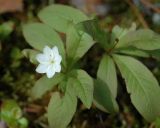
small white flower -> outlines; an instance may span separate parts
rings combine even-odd
[[[62,58],[59,53],[58,50],[58,48],[56,46],[51,49],[50,47],[46,46],[45,46],[43,50],[43,53],[37,55],[36,58],[40,64],[38,66],[36,69],[36,72],[41,73],[46,73],[48,78],[49,78],[53,77],[56,72],[60,72],[61,70],[61,65],[60,65]]]

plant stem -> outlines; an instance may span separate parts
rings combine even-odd
[[[107,51],[108,54],[112,54],[111,53],[114,49],[118,43],[119,41],[120,40],[116,39],[114,44],[113,47],[108,50]]]

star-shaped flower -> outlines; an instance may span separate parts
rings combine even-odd
[[[61,55],[60,55],[57,47],[56,46],[52,48],[51,48],[47,46],[45,46],[43,50],[43,53],[38,54],[36,57],[37,61],[40,63],[36,69],[36,72],[41,73],[46,73],[47,77],[50,78],[54,76],[56,72],[60,72],[61,70],[61,64],[60,64],[62,59]]]

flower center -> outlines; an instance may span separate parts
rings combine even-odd
[[[53,63],[56,61],[52,60],[50,62],[51,64],[55,64]]]

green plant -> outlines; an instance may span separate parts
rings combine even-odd
[[[146,120],[152,121],[160,115],[159,101],[160,95],[160,89],[157,81],[150,71],[140,62],[131,56],[148,57],[154,49],[155,50],[160,49],[160,36],[154,33],[153,31],[144,29],[136,30],[136,27],[133,23],[132,28],[126,29],[116,26],[112,29],[112,34],[100,28],[96,20],[88,18],[87,16],[78,10],[67,6],[55,4],[45,8],[37,15],[43,23],[32,23],[24,26],[23,31],[25,39],[34,49],[27,49],[22,52],[35,64],[38,64],[36,57],[43,50],[45,46],[54,47],[56,46],[62,58],[62,68],[61,73],[56,73],[54,77],[50,79],[44,76],[38,80],[32,89],[31,93],[34,98],[41,98],[46,93],[54,88],[58,85],[58,90],[53,93],[47,109],[47,115],[50,127],[53,128],[65,128],[71,120],[76,110],[77,104],[77,98],[79,98],[87,108],[91,107],[92,101],[101,110],[111,113],[117,112],[119,109],[116,101],[117,91],[117,71],[114,63],[116,63],[126,83],[128,94],[130,92],[132,103]],[[105,51],[105,52],[100,63],[97,74],[97,79],[95,80],[88,75],[84,70],[80,69],[75,66],[78,61],[96,41]],[[64,33],[66,38],[60,38],[60,33]],[[62,39],[67,41],[63,43]],[[94,99],[92,98],[94,93]]]
[[[6,122],[8,127],[11,128],[27,128],[28,126],[28,122],[26,118],[22,117],[22,111],[18,104],[13,100],[6,100],[2,102],[1,109],[0,118],[1,120]]]
[[[58,47],[59,52],[62,57],[62,69],[61,73],[57,73],[53,78],[49,79],[45,76],[44,76],[38,80],[32,90],[32,96],[35,98],[39,98],[48,91],[52,89],[57,85],[59,89],[62,93],[58,92],[53,93],[52,97],[48,106],[47,113],[49,123],[50,127],[61,128],[66,127],[71,120],[76,110],[77,102],[77,97],[81,99],[81,100],[87,108],[90,108],[92,103],[93,97],[93,80],[84,70],[75,68],[74,66],[76,63],[87,51],[94,43],[93,38],[84,32],[80,32],[75,29],[74,25],[79,22],[84,21],[90,19],[81,12],[73,8],[65,6],[59,5],[53,5],[46,8],[40,12],[38,16],[39,16],[40,20],[45,23],[35,23],[29,24],[24,26],[23,30],[24,36],[27,41],[35,50],[31,49],[27,49],[22,52],[30,58],[31,62],[37,63],[36,56],[46,45],[50,47],[54,47],[54,46]],[[59,35],[56,31],[66,33],[66,43],[63,42]],[[63,96],[59,95],[63,94]],[[63,124],[62,122],[63,119]]]
[[[100,88],[98,92],[95,88],[94,98],[99,108],[110,112],[117,111],[117,104],[115,104],[115,100],[117,93],[117,83],[116,68],[114,63],[116,63],[121,74],[125,81],[127,90],[130,95],[133,104],[139,112],[146,120],[151,121],[155,120],[160,115],[159,100],[160,94],[160,90],[159,85],[156,79],[150,71],[140,61],[130,56],[147,57],[151,56],[154,50],[160,49],[160,36],[152,31],[147,29],[142,29],[136,30],[136,27],[134,23],[129,29],[118,27],[120,26],[115,26],[112,31],[111,35],[100,29],[97,24],[95,20],[89,20],[77,25],[77,28],[86,32],[93,36],[99,42],[106,52],[102,58],[98,69],[97,76],[98,81],[102,81],[98,87],[96,83],[96,88]],[[101,41],[100,35],[98,36],[100,30],[104,35],[108,36],[110,41],[106,40]],[[111,97],[108,103],[107,100],[108,94],[104,91],[100,91],[104,88],[108,88]],[[102,45],[105,41],[107,45]],[[103,100],[106,96],[106,101]]]

